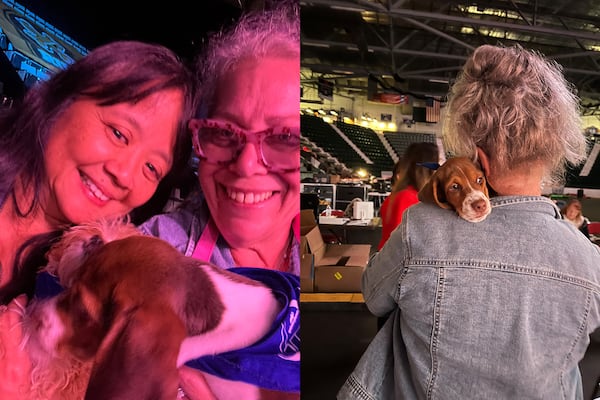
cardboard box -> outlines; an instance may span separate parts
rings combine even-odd
[[[308,254],[301,254],[300,275],[300,286],[301,292],[305,293],[314,291],[314,255],[306,253]]]
[[[361,281],[364,268],[355,266],[320,266],[315,269],[314,288],[313,290],[317,292],[352,293],[361,293]]]
[[[365,244],[326,244],[323,240],[321,233],[312,213],[307,212],[311,210],[301,210],[301,243],[305,255],[310,253],[313,257],[313,266],[314,278],[313,287],[315,292],[361,292],[361,277],[369,258],[371,245]]]
[[[300,233],[301,237],[300,244],[300,254],[304,254],[309,253],[308,244],[306,234],[316,226],[316,220],[313,211],[309,209],[304,209],[306,210],[301,210],[300,227]]]

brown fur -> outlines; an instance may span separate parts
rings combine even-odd
[[[212,347],[226,351],[247,346],[262,336],[279,309],[277,301],[264,285],[193,258],[185,257],[169,244],[157,238],[141,235],[132,225],[112,221],[77,227],[65,234],[62,241],[50,249],[48,270],[58,275],[66,290],[51,301],[43,301],[31,306],[26,319],[27,345],[34,366],[32,399],[51,399],[122,400],[129,399],[175,399],[178,383],[177,360],[183,338],[202,335],[210,332],[207,349],[192,349],[195,356],[215,353]],[[230,316],[224,334],[219,334],[223,318],[240,295],[231,291],[230,284],[243,293],[248,290],[252,298],[265,295],[265,319],[253,338],[247,340],[239,333],[240,327],[234,323],[238,333],[232,337],[238,341],[230,345],[225,337],[232,329]],[[257,315],[249,315],[249,321],[242,321],[239,325],[256,324]],[[48,332],[60,332],[56,340],[48,341]],[[51,329],[54,319],[60,321],[61,330]],[[222,338],[214,347],[211,335]],[[218,287],[225,282],[225,289]]]
[[[491,211],[491,206],[489,202],[489,194],[484,174],[478,166],[469,159],[464,157],[449,158],[444,164],[439,167],[426,184],[419,192],[418,197],[421,202],[435,204],[442,208],[455,210],[461,218],[471,222],[479,222],[485,219]]]

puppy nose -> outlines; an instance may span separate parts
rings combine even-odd
[[[484,211],[486,207],[486,204],[484,200],[482,199],[481,199],[474,201],[472,204],[472,206],[475,211]]]

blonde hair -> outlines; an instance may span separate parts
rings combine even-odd
[[[506,173],[519,166],[534,162],[545,167],[547,181],[557,184],[563,183],[566,165],[580,165],[586,157],[587,144],[580,120],[579,101],[571,85],[564,78],[560,65],[545,58],[535,51],[525,49],[518,45],[511,47],[484,45],[477,48],[465,64],[461,73],[451,89],[443,129],[444,145],[451,155],[477,159],[476,147],[482,148],[499,172]]]
[[[582,211],[582,205],[580,201],[576,199],[571,199],[565,204],[561,210],[561,214],[565,216],[566,216],[568,210],[572,208],[578,209],[577,210],[577,214],[576,218],[579,218],[583,216]]]

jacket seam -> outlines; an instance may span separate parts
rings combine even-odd
[[[576,285],[592,291],[596,293],[600,293],[600,287],[592,282],[570,275],[548,269],[544,270],[511,264],[503,264],[480,261],[465,262],[464,260],[451,261],[447,260],[416,260],[412,259],[406,266],[421,267],[448,268],[457,267],[464,269],[480,269],[503,272],[512,272],[524,275],[535,276],[546,278]]]
[[[370,400],[375,400],[375,397],[371,395],[355,377],[353,374],[348,377],[346,384],[350,387],[351,393],[361,399]]]
[[[587,323],[589,315],[592,297],[592,293],[588,291],[582,320],[578,330],[576,338],[573,341],[564,361],[566,366],[568,362],[572,357],[573,351],[577,343],[581,341],[585,332],[585,327]],[[562,368],[560,376],[560,385],[563,392],[563,399],[567,399],[564,383],[564,378],[565,368]]]
[[[431,373],[427,389],[427,399],[433,399],[433,390],[437,376],[438,368],[438,360],[437,356],[438,346],[438,340],[440,328],[440,316],[441,304],[444,292],[445,276],[445,269],[441,267],[438,271],[436,295],[433,313],[434,315],[433,328],[431,338],[431,350],[430,354],[431,358]]]

